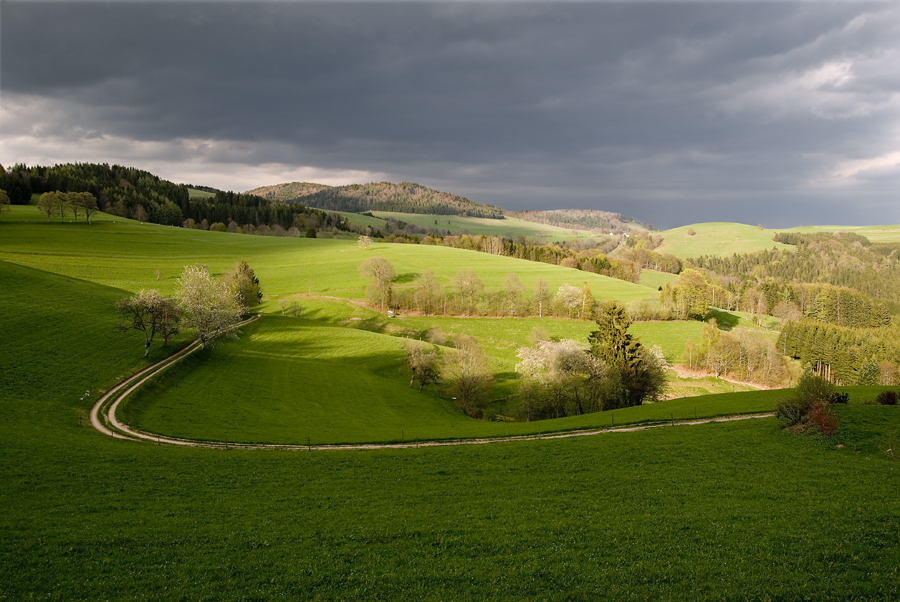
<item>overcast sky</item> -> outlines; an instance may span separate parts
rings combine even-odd
[[[778,227],[806,224],[900,224],[900,3],[565,2],[331,2],[0,2],[0,163],[112,162],[143,168],[170,180],[237,190],[292,180],[336,184],[409,180],[508,209],[588,208],[621,212],[660,228],[706,221],[732,221]]]

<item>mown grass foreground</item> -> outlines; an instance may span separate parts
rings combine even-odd
[[[900,468],[877,451],[880,434],[900,424],[897,407],[857,406],[839,408],[843,422],[832,440],[786,435],[773,418],[548,441],[404,450],[294,452],[185,449],[115,440],[97,433],[83,419],[97,392],[136,367],[133,340],[112,330],[113,304],[125,291],[0,261],[0,352],[4,358],[0,386],[0,600],[323,600],[420,599],[572,600],[623,599],[694,600],[897,600],[900,581]]]

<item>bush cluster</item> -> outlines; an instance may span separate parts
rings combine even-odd
[[[794,397],[780,400],[775,404],[774,409],[776,416],[789,428],[798,428],[801,432],[813,427],[825,436],[831,436],[837,428],[839,420],[831,408],[832,404],[845,404],[849,402],[849,394],[834,392],[834,385],[827,380],[816,375],[808,367],[800,377],[797,389]]]
[[[898,395],[896,391],[890,390],[886,390],[878,394],[876,398],[876,402],[881,405],[896,405],[897,403]]]

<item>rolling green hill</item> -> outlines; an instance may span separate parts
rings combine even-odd
[[[774,231],[743,224],[711,222],[680,227],[662,232],[663,244],[656,250],[674,255],[682,259],[686,259],[703,255],[730,255],[736,253],[746,253],[766,249],[791,247],[773,241]]]
[[[873,242],[888,243],[900,243],[900,226],[806,226],[778,229],[765,229],[745,224],[710,222],[679,227],[661,232],[663,244],[655,251],[669,253],[683,259],[706,255],[721,256],[773,249],[791,249],[793,246],[774,242],[772,237],[779,232],[817,233],[822,232],[851,232],[864,236]]]
[[[153,287],[169,295],[183,266],[198,263],[207,265],[213,273],[222,273],[239,260],[246,260],[256,271],[270,297],[301,293],[314,293],[362,300],[367,282],[356,271],[365,258],[375,255],[384,257],[392,263],[402,286],[426,270],[433,271],[441,283],[448,284],[459,270],[474,270],[487,287],[501,287],[507,273],[517,273],[528,291],[539,278],[544,278],[553,292],[564,283],[578,285],[587,281],[597,300],[616,299],[627,301],[658,296],[655,289],[568,268],[446,247],[376,243],[364,251],[351,240],[266,237],[182,229],[136,222],[100,215],[92,227],[82,223],[39,223],[40,215],[35,207],[17,207],[12,216],[18,223],[4,229],[4,243],[0,249],[0,259],[132,291]]]
[[[330,420],[333,440],[383,428],[382,438],[397,438],[394,411],[439,428],[439,401],[425,395],[391,399],[391,333],[368,330],[351,339],[387,354],[368,358],[364,347],[347,354],[355,374],[342,373],[334,350],[348,339],[342,323],[357,323],[355,266],[340,254],[367,253],[334,241],[275,239],[149,226],[98,215],[98,225],[33,223],[33,208],[19,207],[0,218],[0,412],[0,600],[271,600],[471,599],[496,600],[754,599],[893,600],[900,584],[900,518],[895,510],[900,472],[878,449],[885,435],[900,430],[898,407],[854,405],[837,409],[842,422],[833,438],[787,436],[773,418],[551,440],[397,450],[284,452],[185,448],[111,439],[92,429],[83,418],[98,393],[143,364],[139,341],[113,330],[115,300],[145,285],[171,289],[180,264],[203,262],[220,271],[240,257],[254,264],[268,294],[297,294],[306,307],[301,319],[266,315],[238,341],[223,344],[176,371],[145,401],[169,405],[135,407],[138,419],[199,435],[230,435],[247,422],[268,438],[292,438],[313,418]],[[715,396],[642,406],[613,414],[617,422],[724,413],[729,408],[769,408],[778,391]],[[484,343],[495,338],[494,361],[510,361],[512,336],[526,338],[531,321],[445,319],[441,328],[480,331]],[[443,274],[454,273],[458,258],[477,270],[488,255],[453,253],[426,258]],[[301,297],[311,273],[330,291],[342,289],[345,301]],[[418,246],[378,249],[412,271]],[[329,376],[356,396],[324,395],[327,382],[310,391],[315,376]],[[574,337],[590,323],[557,321],[548,333]],[[483,432],[506,429],[502,423],[459,421]],[[401,318],[396,328],[422,329],[424,318]],[[586,425],[588,417],[579,417],[551,423],[569,428]],[[862,403],[880,389],[848,389]],[[280,408],[266,401],[278,397],[292,401]],[[483,269],[500,275],[510,263]],[[570,272],[546,265],[548,276]]]

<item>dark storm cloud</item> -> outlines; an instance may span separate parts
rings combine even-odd
[[[883,207],[898,182],[897,162],[878,160],[900,150],[900,86],[896,69],[900,31],[897,4],[538,3],[460,4],[428,3],[6,3],[2,5],[2,134],[26,153],[30,140],[55,138],[59,160],[77,160],[78,147],[129,149],[133,159],[203,160],[208,166],[277,164],[355,171],[420,182],[509,208],[587,207],[622,211],[659,226],[714,219],[771,223],[860,220],[859,202]],[[840,210],[856,199],[854,211]]]

